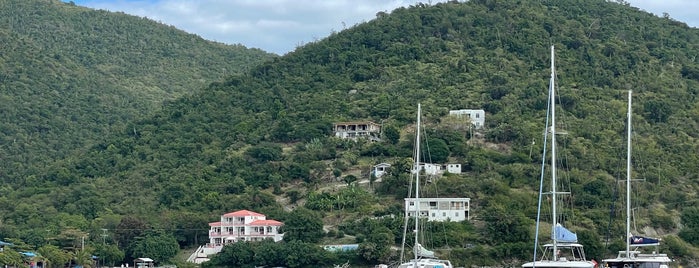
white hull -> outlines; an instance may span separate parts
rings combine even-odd
[[[647,267],[656,268],[668,268],[672,261],[666,254],[660,253],[653,253],[647,254],[641,253],[637,251],[630,251],[628,255],[622,250],[617,258],[603,260],[603,267],[616,268],[643,268]],[[630,258],[625,256],[632,256]]]
[[[642,268],[646,267],[659,268],[668,268],[671,261],[669,259],[665,261],[645,259],[636,259],[616,260],[612,259],[610,260],[606,260],[604,268]]]
[[[559,260],[555,261],[549,260],[540,260],[542,261],[530,262],[526,263],[521,266],[524,268],[534,267],[539,268],[591,268],[595,267],[595,264],[589,261],[575,261]]]
[[[398,266],[398,268],[411,268],[415,267],[420,268],[453,268],[452,264],[447,260],[433,259],[418,259],[416,264],[415,260],[411,260]]]

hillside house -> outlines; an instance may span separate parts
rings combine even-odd
[[[450,110],[449,113],[450,116],[463,117],[468,117],[475,130],[476,129],[482,129],[485,124],[485,111],[481,109],[463,109],[459,110]]]
[[[419,217],[426,218],[430,221],[448,221],[460,222],[466,220],[470,220],[470,198],[419,198]],[[405,210],[409,218],[410,217],[414,217],[417,209],[417,205],[414,198],[405,198]]]
[[[374,166],[373,165],[372,174],[377,178],[381,178],[387,171],[391,166],[390,164],[386,163],[380,163]]]
[[[359,139],[367,139],[371,141],[380,141],[381,125],[368,121],[366,122],[341,122],[335,123],[333,129],[335,136],[344,139],[358,140]]]
[[[188,258],[187,262],[201,263],[209,260],[208,256],[218,253],[224,245],[241,241],[261,241],[268,239],[278,242],[283,239],[283,234],[279,232],[283,223],[275,220],[267,219],[265,215],[256,212],[245,210],[240,210],[221,215],[220,221],[208,223],[210,227],[209,234],[209,244],[200,247]]]
[[[427,175],[440,175],[447,172],[454,174],[461,174],[461,164],[440,164],[424,163],[420,163],[417,169],[413,167],[411,174],[415,174],[417,170],[423,171]]]

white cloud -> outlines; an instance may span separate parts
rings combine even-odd
[[[376,13],[382,11],[389,12],[398,7],[413,5],[420,2],[443,2],[444,0],[427,1],[407,0],[73,0],[76,4],[93,8],[124,12],[128,14],[149,18],[178,28],[210,40],[232,44],[242,44],[248,47],[253,47],[280,54],[285,54],[301,44],[311,42],[326,37],[331,33],[373,19]],[[699,17],[694,14],[699,8],[699,0],[627,0],[631,5],[659,16],[666,12],[674,19],[685,22],[694,27],[699,26]]]
[[[662,17],[665,12],[673,19],[687,23],[691,27],[699,27],[699,1],[693,0],[626,0],[630,5],[660,17]]]

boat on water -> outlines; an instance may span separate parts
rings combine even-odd
[[[434,252],[427,249],[422,246],[419,241],[420,235],[419,236],[420,228],[419,219],[420,205],[419,196],[420,174],[419,170],[420,162],[420,138],[421,116],[421,107],[418,103],[417,121],[415,147],[414,156],[414,165],[413,169],[418,172],[414,172],[415,180],[415,205],[414,222],[415,220],[414,234],[415,238],[413,246],[413,259],[407,261],[403,261],[401,253],[401,263],[396,267],[403,268],[453,268],[453,266],[449,260],[446,260],[437,258]],[[404,229],[403,237],[403,241],[405,241],[408,232]]]
[[[557,197],[565,192],[557,192],[556,153],[556,132],[555,109],[555,92],[556,88],[555,79],[555,57],[554,46],[551,46],[551,74],[549,86],[549,112],[547,115],[547,121],[551,124],[546,126],[551,136],[551,155],[550,159],[551,175],[551,185],[550,194],[552,218],[551,242],[543,245],[543,251],[541,256],[537,259],[538,234],[535,240],[535,248],[532,261],[523,264],[522,268],[533,268],[537,267],[546,268],[592,268],[596,266],[595,262],[586,259],[583,245],[578,243],[576,234],[567,229],[558,222],[557,205]],[[542,159],[542,167],[541,184],[543,189],[544,174],[545,163]],[[540,205],[544,193],[540,188],[539,196]],[[537,233],[540,220],[537,215]],[[541,212],[541,205],[539,206],[539,216]],[[546,152],[546,147],[544,147],[544,156]]]
[[[672,261],[666,254],[657,252],[660,244],[660,239],[631,235],[630,229],[631,223],[630,193],[631,189],[630,185],[631,179],[631,125],[632,112],[631,105],[632,91],[628,90],[627,129],[627,157],[626,188],[627,197],[626,198],[626,234],[628,234],[626,241],[626,246],[625,250],[619,251],[616,258],[602,260],[603,267],[616,268],[668,268]],[[646,247],[655,247],[650,253],[643,253],[640,249]]]

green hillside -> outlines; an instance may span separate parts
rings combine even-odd
[[[0,135],[3,146],[0,151],[2,182],[20,183],[36,174],[55,159],[62,159],[75,149],[83,147],[124,127],[124,123],[148,116],[161,107],[161,103],[192,93],[210,83],[244,70],[274,56],[261,50],[210,42],[199,37],[145,18],[80,7],[53,0],[1,0],[0,5],[0,38],[3,50],[0,54],[0,112],[3,116]]]
[[[622,3],[599,0],[515,1],[486,0],[414,6],[377,14],[376,18],[212,84],[195,93],[166,103],[154,116],[131,121],[95,145],[21,181],[0,188],[1,237],[17,238],[37,248],[49,243],[69,248],[69,238],[88,233],[96,252],[104,253],[98,234],[107,229],[107,244],[117,245],[127,258],[135,257],[144,244],[128,238],[157,239],[174,238],[183,249],[200,245],[207,240],[208,222],[231,210],[249,209],[287,223],[290,240],[280,246],[309,258],[289,264],[290,260],[266,260],[270,265],[296,267],[349,261],[354,265],[369,265],[397,260],[389,246],[400,243],[402,230],[402,202],[408,191],[409,177],[404,171],[410,160],[417,102],[421,103],[431,154],[463,165],[464,173],[445,176],[424,187],[434,196],[472,198],[473,221],[462,223],[434,223],[432,247],[458,265],[519,266],[532,252],[550,60],[550,45],[556,46],[561,123],[568,134],[560,138],[568,168],[561,173],[570,183],[572,209],[564,211],[564,221],[572,224],[589,256],[598,259],[611,256],[623,246],[625,228],[618,179],[624,177],[626,90],[634,89],[634,163],[637,170],[635,223],[638,229],[664,238],[663,252],[668,252],[679,264],[691,266],[696,263],[699,227],[697,203],[699,164],[697,136],[699,109],[696,98],[699,91],[699,31],[669,18],[658,18]],[[332,122],[370,120],[384,126],[384,141],[379,143],[341,141],[332,135]],[[486,110],[486,127],[482,135],[470,135],[445,118],[449,110],[468,108]],[[340,242],[360,243],[360,255],[336,255],[320,252],[316,244]],[[382,162],[391,163],[395,168],[379,182],[368,176],[370,166]],[[245,266],[240,257],[230,252],[206,264],[210,266]],[[255,246],[236,245],[236,250],[274,250],[274,245]],[[329,232],[317,229],[320,216]]]

